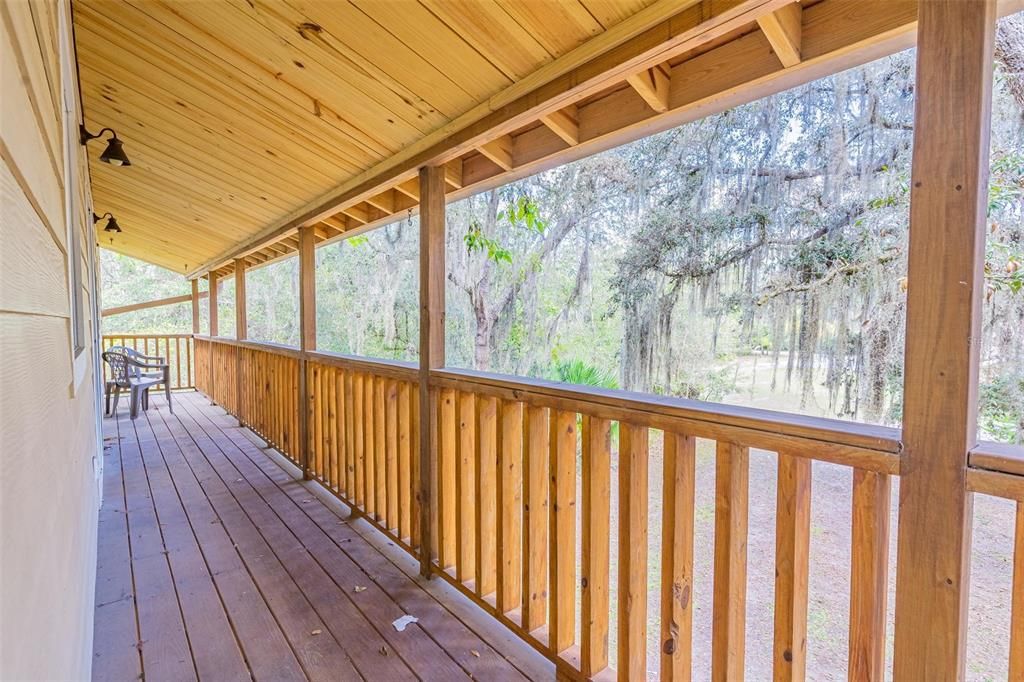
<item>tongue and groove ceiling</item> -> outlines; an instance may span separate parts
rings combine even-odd
[[[125,231],[115,236],[98,230],[100,245],[184,274],[303,208],[352,177],[428,135],[470,109],[651,4],[650,0],[215,0],[154,2],[150,0],[73,0],[74,21],[86,125],[92,131],[111,126],[123,141],[133,166],[115,167],[98,162],[104,144],[96,140],[88,145],[95,212],[114,214]]]

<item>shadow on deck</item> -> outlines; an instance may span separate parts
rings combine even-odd
[[[100,513],[93,672],[94,680],[242,680],[447,679],[467,677],[489,680],[554,678],[553,666],[441,580],[425,581],[417,576],[418,563],[363,521],[348,518],[345,506],[298,479],[298,471],[199,393],[175,393],[173,415],[162,398],[153,398],[150,410],[131,422],[125,409],[104,423],[104,502]],[[391,623],[407,613],[420,620],[399,633]]]

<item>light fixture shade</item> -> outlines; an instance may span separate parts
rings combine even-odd
[[[118,224],[112,215],[108,220],[104,228],[105,232],[117,233],[121,233],[122,231]]]
[[[101,161],[117,166],[130,166],[131,164],[123,149],[122,142],[115,136],[110,139],[106,148],[100,156]]]

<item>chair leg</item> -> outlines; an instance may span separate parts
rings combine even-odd
[[[110,404],[111,382],[107,381],[104,386],[105,406],[105,415],[110,415]]]
[[[121,392],[120,387],[115,385],[113,388],[113,395],[114,395],[112,411],[110,414],[116,418],[116,415],[119,398]]]
[[[135,387],[132,387],[130,397],[130,417],[133,421],[137,417],[141,398],[141,390]]]
[[[149,388],[146,388],[142,394],[142,407],[144,411],[148,411],[149,407]]]
[[[173,408],[171,398],[170,382],[166,380],[164,384],[165,388],[165,394],[168,406],[169,412],[173,414]]]

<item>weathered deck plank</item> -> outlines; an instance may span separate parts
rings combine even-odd
[[[524,680],[535,674],[535,662],[502,644],[491,646],[465,617],[464,604],[454,613],[382,553],[383,544],[375,546],[253,443],[253,438],[199,394],[176,394],[174,415],[156,398],[150,410],[133,423],[125,415],[105,420],[106,450],[97,583],[96,638],[93,674],[94,679],[361,679],[475,679]],[[408,612],[420,621],[398,634],[390,622]]]

